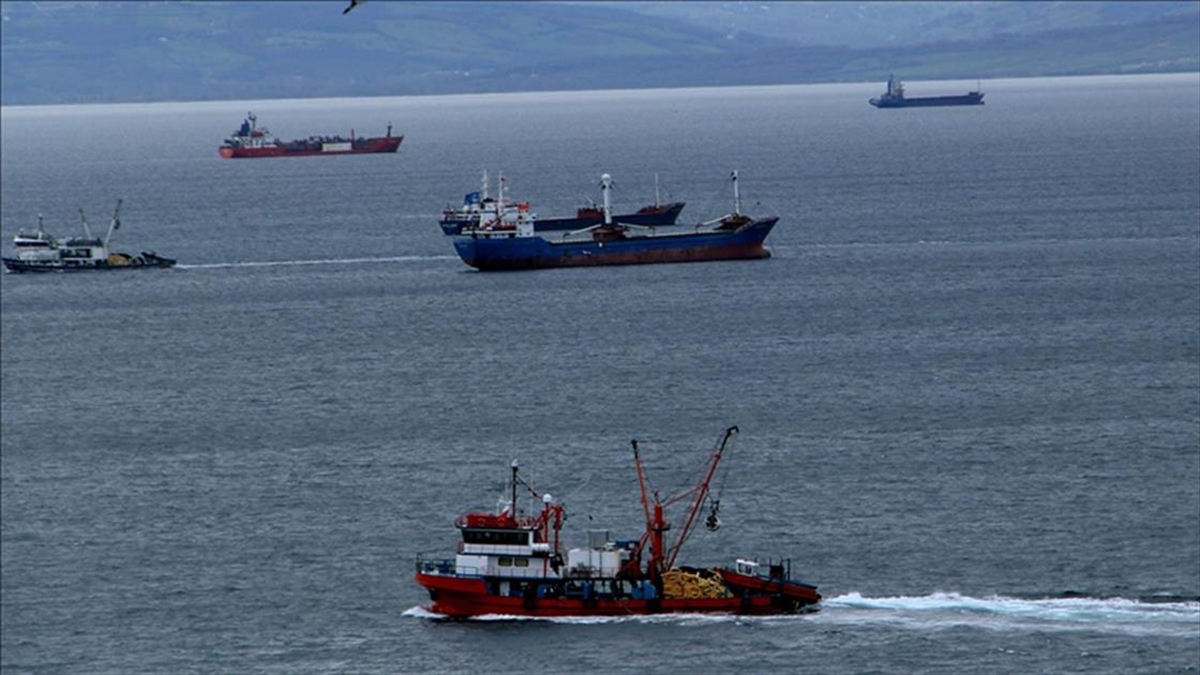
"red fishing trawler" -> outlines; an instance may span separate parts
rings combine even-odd
[[[349,138],[338,136],[317,136],[285,142],[278,141],[266,128],[257,126],[257,117],[251,112],[239,127],[218,149],[220,156],[226,158],[247,158],[384,153],[396,153],[403,140],[403,136],[391,136],[392,124],[388,124],[386,137],[355,137],[352,130]]]
[[[733,567],[695,568],[676,565],[680,550],[697,524],[699,511],[707,503],[711,512],[704,520],[707,528],[714,531],[720,526],[719,499],[710,495],[710,485],[738,427],[727,428],[705,467],[701,483],[665,500],[649,489],[636,440],[632,444],[646,527],[639,540],[614,541],[606,530],[589,530],[587,547],[564,551],[560,534],[564,516],[563,505],[548,494],[539,496],[519,475],[517,461],[512,462],[511,492],[497,512],[468,512],[454,521],[462,537],[455,559],[430,560],[417,556],[415,581],[429,592],[432,612],[454,618],[499,615],[540,617],[640,615],[666,613],[785,614],[815,610],[821,598],[815,587],[791,577],[790,560],[760,562],[756,559],[737,559]],[[676,528],[664,518],[664,508],[688,498],[691,504]],[[522,513],[517,502],[522,489],[542,504],[538,514]],[[679,533],[668,542],[668,531]]]

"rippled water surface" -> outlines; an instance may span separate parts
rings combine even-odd
[[[0,116],[0,244],[43,213],[53,234],[76,234],[80,206],[97,229],[124,198],[115,248],[178,257],[178,269],[106,274],[1,275],[0,666],[5,673],[564,672],[1195,673],[1200,670],[1200,76],[1195,75],[993,81],[984,107],[881,111],[866,105],[879,85],[852,85],[2,109]],[[725,564],[740,555],[783,556],[827,598],[817,614],[770,618],[668,616],[610,619],[440,621],[411,579],[415,555],[452,555],[455,514],[495,503],[514,457],[536,487],[566,501],[569,546],[597,527],[636,538],[641,514],[628,440],[640,438],[653,483],[666,494],[687,486],[723,428],[741,426],[722,494],[722,529],[697,534],[684,552],[687,565]],[[546,217],[572,213],[610,172],[619,209],[653,201],[655,177],[692,223],[730,209],[729,170],[739,169],[746,212],[780,214],[770,260],[486,274],[465,267],[435,223],[440,210],[478,187],[481,170],[504,173],[512,194]],[[215,148],[250,109],[281,138],[337,133],[380,134],[389,121],[407,137],[398,155],[222,161]],[[973,83],[922,83],[955,92]]]

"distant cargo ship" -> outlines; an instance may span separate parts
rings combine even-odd
[[[482,216],[492,214],[498,210],[510,212],[517,206],[507,198],[505,179],[501,175],[498,182],[500,194],[498,202],[489,195],[490,185],[488,175],[484,171],[481,191],[468,193],[464,198],[462,207],[456,209],[448,206],[444,209],[439,224],[445,235],[456,235],[479,226]],[[657,185],[655,203],[641,208],[636,212],[613,216],[613,220],[623,223],[644,226],[661,226],[674,224],[686,203],[682,202],[660,203]],[[537,218],[534,224],[535,231],[570,231],[601,224],[604,219],[603,210],[593,203],[577,208],[575,217]]]
[[[510,212],[497,208],[493,217],[483,219],[481,225],[454,237],[454,248],[465,263],[480,270],[523,270],[565,267],[729,260],[767,258],[771,254],[762,244],[778,220],[776,216],[754,218],[741,214],[736,171],[732,173],[735,201],[733,213],[693,226],[646,227],[626,224],[613,219],[609,205],[610,176],[604,173],[601,185],[604,197],[604,220],[599,224],[571,232],[553,235],[535,233],[535,218],[525,203],[519,204],[514,221]]]
[[[250,112],[239,128],[218,149],[220,156],[226,158],[248,158],[383,153],[396,153],[404,136],[392,136],[392,124],[388,124],[386,137],[355,137],[352,130],[349,138],[338,136],[317,136],[284,142],[278,140],[264,127],[257,127],[257,117]]]
[[[869,99],[869,103],[878,108],[930,107],[974,105],[983,105],[984,95],[978,86],[976,90],[964,95],[910,98],[905,96],[903,83],[894,76],[890,76],[887,85],[887,91],[881,97]]]

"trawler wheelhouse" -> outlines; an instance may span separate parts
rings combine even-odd
[[[53,249],[56,245],[54,239],[47,234],[43,232],[36,233],[32,235],[21,232],[14,237],[14,246],[19,250]]]
[[[562,507],[548,494],[541,496],[542,510],[537,516],[525,516],[518,513],[517,487],[521,484],[534,493],[518,476],[518,465],[515,460],[512,464],[512,490],[507,503],[499,513],[470,512],[456,518],[455,525],[459,530],[461,538],[454,566],[455,573],[461,576],[517,578],[521,577],[542,578],[557,576],[561,564],[557,536],[562,520]],[[554,534],[551,542],[551,529]]]

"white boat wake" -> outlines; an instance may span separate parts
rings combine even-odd
[[[820,621],[839,624],[889,624],[922,629],[935,629],[949,627],[974,627],[992,630],[1043,631],[1091,631],[1103,633],[1200,637],[1200,601],[1150,602],[1120,598],[1058,598],[1026,599],[998,596],[975,598],[955,593],[938,593],[915,597],[865,597],[857,592],[823,600]]]
[[[973,627],[987,630],[1025,632],[1044,631],[1079,631],[1188,638],[1200,638],[1200,601],[1147,602],[1120,598],[1063,598],[1023,599],[998,596],[975,598],[954,593],[935,593],[925,596],[865,597],[856,592],[822,600],[819,612],[796,615],[756,617],[730,615],[668,614],[619,617],[564,617],[542,618],[500,615],[477,616],[473,621],[542,621],[579,625],[634,622],[693,626],[721,623],[761,623],[802,621],[828,625],[863,626],[879,625],[916,630],[936,630],[954,627]],[[440,615],[418,605],[405,611],[403,616],[427,619],[445,619]]]
[[[413,262],[443,260],[457,260],[458,256],[448,255],[438,255],[434,256],[405,256],[358,258],[324,259],[273,261],[193,264],[177,264],[176,268],[187,269],[204,269],[227,268],[317,265],[350,264],[388,263],[397,262]]]

